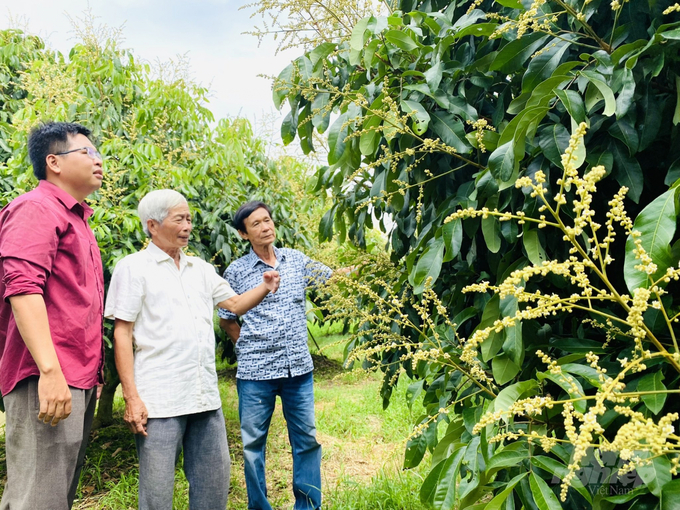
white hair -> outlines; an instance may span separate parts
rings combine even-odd
[[[138,214],[142,224],[144,232],[147,236],[151,237],[147,224],[148,220],[153,220],[162,223],[168,215],[170,210],[175,207],[187,203],[186,199],[183,195],[176,191],[168,189],[162,189],[149,192],[143,197],[138,206]]]

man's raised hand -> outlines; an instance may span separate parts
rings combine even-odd
[[[263,281],[266,287],[271,293],[275,293],[279,287],[280,281],[280,277],[278,271],[268,271],[263,274]]]

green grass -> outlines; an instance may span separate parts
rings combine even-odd
[[[339,324],[321,328],[313,327],[312,331],[321,348],[322,356],[310,340],[315,363],[315,392],[318,438],[323,448],[322,475],[325,510],[422,510],[418,495],[426,467],[406,472],[401,471],[405,441],[415,418],[402,397],[407,385],[406,380],[400,383],[387,410],[382,410],[382,400],[378,393],[381,383],[379,375],[356,370],[350,372],[342,368],[344,345]],[[121,398],[116,398],[113,410],[119,424],[94,431],[89,445],[75,509],[129,510],[137,508],[138,468],[133,437],[122,424],[124,405]],[[232,463],[229,510],[246,510],[247,506],[235,379],[235,367],[218,360],[219,386],[227,428]],[[292,506],[292,464],[286,428],[278,401],[270,431],[267,449],[267,479],[270,502],[275,509],[289,510]],[[188,484],[179,464],[176,475],[174,509],[188,509]],[[4,478],[4,440],[0,439],[0,477]]]
[[[407,472],[380,471],[369,483],[363,483],[350,480],[345,480],[335,489],[325,495],[325,510],[411,510],[424,508],[420,502],[418,494],[424,477],[421,469]]]

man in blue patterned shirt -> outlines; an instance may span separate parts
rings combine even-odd
[[[321,505],[321,447],[316,440],[313,386],[313,363],[307,346],[306,303],[306,288],[327,280],[333,272],[328,267],[311,259],[297,250],[275,247],[276,231],[269,207],[262,202],[247,202],[234,215],[233,223],[239,234],[251,243],[251,251],[231,264],[225,272],[224,277],[238,294],[259,285],[264,272],[276,269],[280,275],[280,285],[276,294],[270,294],[258,305],[242,316],[242,326],[238,323],[237,316],[226,310],[219,309],[220,325],[236,345],[238,363],[237,386],[249,510],[273,510],[268,501],[265,474],[265,453],[266,441],[277,394],[281,399],[293,453],[293,490],[295,498],[295,510],[318,510]]]

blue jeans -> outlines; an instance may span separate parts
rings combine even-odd
[[[321,506],[321,446],[317,443],[314,412],[313,374],[310,372],[301,376],[260,381],[237,379],[237,386],[245,471],[249,510],[273,510],[268,501],[265,474],[265,450],[267,437],[277,394],[281,399],[284,416],[286,420],[293,458],[293,490],[295,498],[295,510],[318,510]]]
[[[230,478],[230,460],[224,419],[221,409],[217,410],[168,418],[150,418],[147,423],[147,436],[135,435],[139,461],[139,510],[173,510],[173,493],[176,463],[182,450],[184,454],[184,471],[189,484],[189,510],[222,510],[226,509]]]

